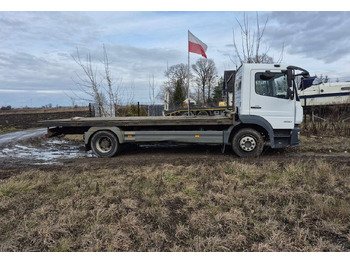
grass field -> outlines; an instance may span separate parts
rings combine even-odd
[[[337,125],[304,125],[301,146],[279,151],[266,151],[262,157],[254,159],[238,159],[228,148],[223,155],[218,147],[190,146],[186,147],[126,149],[117,158],[103,159],[91,157],[61,160],[61,165],[31,165],[21,162],[10,163],[11,159],[3,158],[0,167],[0,251],[350,251],[350,140],[347,129],[339,129]],[[2,115],[0,133],[29,128],[43,117],[57,118],[74,116],[77,112],[64,112],[48,114]],[[66,139],[75,143],[82,140],[82,136],[71,135]],[[343,136],[333,136],[341,130],[345,130]]]
[[[323,160],[304,160],[277,161],[271,160],[265,161],[249,162],[233,161],[220,163],[214,166],[210,164],[172,165],[167,163],[162,165],[150,163],[141,167],[113,168],[95,167],[94,171],[84,167],[51,169],[40,168],[28,169],[1,181],[0,190],[0,251],[7,251],[350,251],[350,166],[345,164],[333,164]]]

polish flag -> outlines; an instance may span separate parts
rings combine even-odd
[[[206,58],[207,58],[206,53],[205,53],[207,49],[207,45],[205,44],[195,36],[189,31],[188,32],[189,52],[196,53],[201,55]]]

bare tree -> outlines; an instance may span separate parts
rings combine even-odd
[[[155,89],[154,78],[154,74],[152,74],[152,80],[153,80],[151,83],[151,76],[149,76],[149,96],[151,109],[152,113],[150,114],[155,115]]]
[[[236,20],[240,30],[240,48],[236,40],[234,28],[233,31],[233,44],[235,53],[235,57],[230,59],[237,67],[244,63],[275,63],[272,57],[268,55],[269,50],[268,47],[265,51],[261,51],[261,47],[263,38],[266,28],[268,21],[268,17],[262,25],[260,22],[259,15],[260,14],[256,13],[256,26],[255,30],[252,30],[249,23],[249,19],[244,12],[243,21]],[[283,58],[284,45],[283,43],[281,55],[277,62],[280,63]]]
[[[133,84],[128,88],[124,86],[121,79],[115,81],[112,76],[107,50],[104,44],[103,47],[103,60],[100,61],[103,66],[103,73],[97,74],[97,65],[92,62],[90,53],[88,53],[84,62],[82,61],[78,48],[75,56],[72,55],[72,57],[82,70],[82,73],[76,73],[76,79],[72,79],[77,85],[79,89],[84,95],[82,96],[73,91],[73,95],[77,98],[81,100],[96,103],[98,106],[102,116],[114,116],[123,102],[127,104],[132,103],[134,96],[134,88]]]
[[[116,104],[117,104],[116,97],[114,97],[118,95],[118,92],[113,90],[113,82],[112,77],[110,71],[109,61],[105,45],[103,45],[103,54],[104,60],[103,60],[105,75],[106,82],[107,84],[107,88],[106,92],[108,96],[109,102],[108,104],[109,108],[109,113],[110,115],[114,115]]]
[[[83,97],[73,92],[74,95],[81,100],[97,103],[100,109],[103,116],[107,116],[104,108],[105,98],[101,89],[101,82],[97,78],[97,69],[93,66],[90,53],[87,54],[85,62],[82,62],[78,48],[77,47],[77,52],[76,56],[72,56],[75,62],[77,63],[84,73],[83,76],[76,74],[77,80],[73,80],[78,86],[80,91],[85,94],[88,98]]]
[[[167,69],[164,74],[167,78],[167,79],[162,85],[157,96],[159,99],[163,99],[166,93],[168,92],[169,94],[169,101],[168,101],[171,107],[173,106],[173,94],[175,90],[177,84],[180,84],[182,89],[182,93],[186,95],[187,93],[186,85],[187,81],[188,73],[188,69],[187,64],[180,63],[182,64],[177,64],[172,66],[168,68]]]
[[[212,86],[216,83],[215,82],[217,76],[217,72],[215,64],[213,60],[211,59],[199,58],[196,63],[192,65],[192,69],[193,69],[196,75],[195,77],[195,81],[199,90],[197,94],[201,96],[198,102],[205,104],[211,101]]]

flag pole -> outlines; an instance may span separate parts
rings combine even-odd
[[[189,44],[189,29],[188,31],[188,76],[187,91],[188,108],[188,116],[190,116],[190,101],[189,97],[190,81],[190,59]]]

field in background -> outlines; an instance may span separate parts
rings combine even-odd
[[[89,107],[77,107],[75,108],[36,108],[22,109],[0,110],[0,134],[14,131],[19,130],[38,127],[38,122],[44,120],[75,117],[76,116],[85,117],[89,116]]]
[[[74,112],[88,111],[90,109],[87,107],[56,107],[48,108],[45,107],[41,108],[12,108],[9,110],[0,110],[0,115],[9,114],[38,114],[47,113]]]

